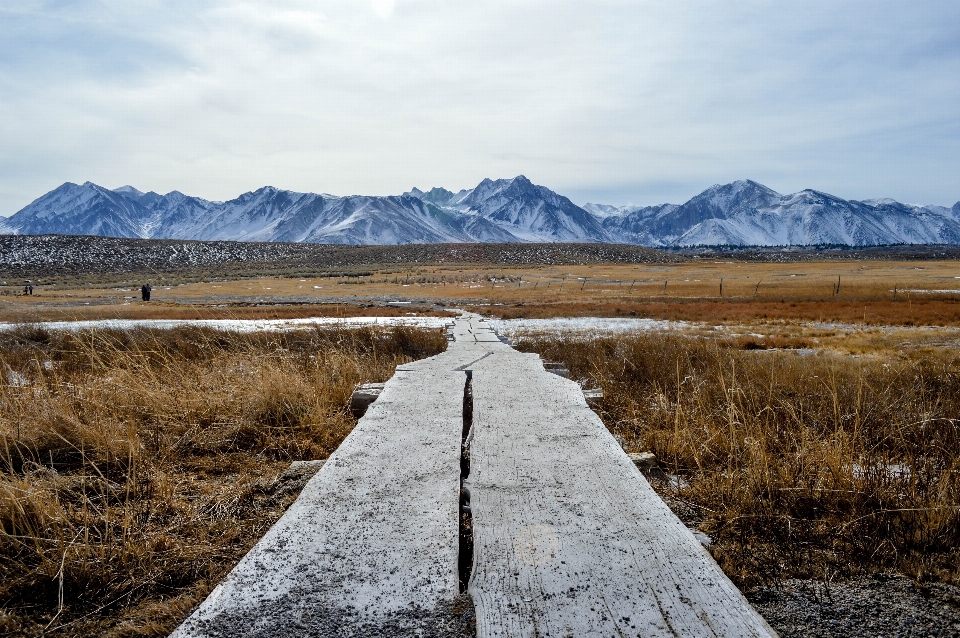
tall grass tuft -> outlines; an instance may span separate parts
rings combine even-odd
[[[274,497],[271,483],[291,460],[326,458],[355,425],[347,405],[355,383],[388,379],[397,364],[438,353],[447,346],[442,330],[319,329],[276,333],[235,334],[201,329],[70,332],[49,332],[35,325],[0,334],[0,633],[12,635],[166,635],[284,511],[293,496]]]
[[[726,573],[743,587],[793,576],[831,578],[878,570],[895,570],[921,580],[957,581],[960,570],[960,360],[956,353],[925,354],[912,359],[859,358],[824,352],[752,350],[739,341],[710,341],[682,335],[650,335],[573,341],[532,337],[518,342],[520,348],[566,364],[574,378],[589,379],[605,390],[600,415],[612,432],[623,437],[630,451],[653,451],[664,469],[684,480],[657,486],[664,493],[696,506],[702,514],[701,528],[713,538],[712,552]]]

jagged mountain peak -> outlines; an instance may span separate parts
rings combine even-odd
[[[561,196],[543,186],[534,185],[529,179],[522,175],[511,178],[504,178],[493,180],[489,178],[484,179],[463,199],[464,203],[470,202],[476,204],[492,197],[507,194],[514,194],[535,193],[539,195],[556,198]]]
[[[165,197],[153,191],[143,192],[131,186],[125,186],[112,190],[111,192],[119,195],[136,202],[148,208],[154,207]]]
[[[740,180],[736,180],[727,185],[739,189],[758,189],[773,192],[770,188],[760,183],[750,179],[744,179]]]
[[[477,186],[466,193],[459,201],[464,204],[476,204],[495,196],[506,193],[516,194],[526,192],[533,192],[541,189],[544,194],[557,195],[544,187],[535,185],[523,175],[519,175],[513,178],[502,178],[494,180],[489,178],[484,178]]]
[[[617,217],[626,215],[639,207],[633,206],[620,206],[592,203],[588,202],[581,207],[596,217],[603,219],[610,217]]]
[[[438,187],[434,187],[425,192],[415,187],[402,195],[411,197],[440,206],[444,206],[450,204],[456,194],[444,188]]]
[[[87,181],[79,185],[71,182],[66,182],[57,188],[38,199],[37,202],[42,201],[51,196],[62,196],[88,198],[97,198],[121,201],[135,201],[127,198],[120,194],[89,181]]]
[[[454,193],[444,188],[438,187],[432,187],[429,192],[424,193],[421,199],[439,205],[444,205],[450,202],[454,198]]]
[[[765,198],[773,198],[780,197],[780,194],[766,186],[752,180],[738,180],[727,184],[715,184],[694,197],[691,201],[720,198],[729,200],[735,198],[743,199],[760,197]]]
[[[80,185],[67,182],[39,198],[7,220],[5,225],[14,232],[22,234],[43,234],[52,232],[123,237],[142,237],[142,222],[149,214],[146,208],[134,200],[88,181]]]
[[[282,192],[291,192],[269,185],[267,185],[253,191],[254,194],[259,195],[270,195]]]
[[[229,201],[240,203],[246,203],[256,201],[261,201],[269,199],[281,194],[287,193],[290,191],[284,191],[273,186],[268,185],[249,191],[243,193],[233,200]]]
[[[110,191],[89,181],[79,185],[67,181],[2,222],[0,232],[31,234],[55,233],[187,239],[215,239],[380,244],[483,241],[612,241],[658,246],[712,244],[769,245],[935,243],[960,243],[960,201],[951,208],[905,204],[888,199],[849,201],[811,188],[784,196],[751,179],[713,185],[681,205],[667,204],[646,207],[588,204],[582,208],[547,187],[536,185],[522,174],[512,178],[484,179],[474,188],[455,193],[437,186],[425,192],[416,188],[400,196],[339,196],[295,192],[267,185],[226,202],[213,202],[172,191],[163,196],[126,185]]]
[[[465,213],[482,217],[526,241],[610,241],[611,239],[595,217],[566,198],[542,186],[535,185],[522,175],[509,179],[483,180],[471,191],[453,196],[451,205]]]
[[[686,245],[876,245],[904,243],[960,243],[960,218],[939,207],[914,207],[890,200],[850,201],[818,190],[808,189],[787,195],[781,195],[760,183],[750,180],[739,180],[733,183],[712,186],[683,204],[641,208],[624,215],[608,216],[602,223],[610,234],[631,242],[655,246]]]
[[[712,186],[674,209],[659,211],[645,222],[648,227],[644,234],[653,242],[653,237],[667,238],[671,242],[685,236],[692,229],[711,220],[724,220],[748,211],[754,211],[775,205],[780,199],[781,195],[767,187],[751,180],[739,180],[733,183]],[[711,237],[716,236],[716,224],[711,222]],[[723,236],[729,235],[729,229],[723,228]],[[635,228],[636,221],[630,220]]]
[[[879,206],[900,205],[900,203],[895,200],[891,198],[880,198],[878,199],[873,199],[861,200],[860,204],[861,203],[873,206]]]
[[[178,190],[173,190],[163,195],[163,198],[172,201],[181,201],[191,197],[187,195]]]
[[[481,186],[488,187],[492,187],[496,189],[527,189],[546,188],[544,187],[535,185],[525,176],[521,174],[511,178],[504,178],[493,180],[487,178],[481,181],[477,188]]]
[[[789,203],[807,202],[813,205],[835,204],[850,205],[858,205],[862,204],[861,202],[849,201],[830,194],[812,189],[805,189],[795,193],[781,197],[782,201]]]
[[[35,202],[40,201],[55,194],[60,194],[75,190],[90,190],[86,185],[79,185],[69,181],[64,183],[38,198]]]
[[[124,193],[119,193],[114,190],[108,189],[104,187],[94,183],[90,181],[85,181],[79,188],[81,189],[94,191],[102,194],[106,196],[124,196]]]
[[[677,214],[689,225],[711,219],[724,219],[741,210],[761,208],[773,205],[782,197],[778,192],[751,180],[740,180],[735,182],[710,187],[679,207]]]

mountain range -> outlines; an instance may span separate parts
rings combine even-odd
[[[711,187],[683,204],[621,207],[589,203],[582,207],[521,175],[512,179],[484,180],[474,188],[454,192],[438,187],[425,192],[415,188],[399,196],[338,196],[287,191],[267,186],[225,202],[214,202],[175,191],[162,195],[125,186],[112,190],[87,182],[81,185],[65,183],[6,219],[0,216],[0,234],[58,234],[145,238],[363,244],[487,242],[598,242],[638,244],[653,247],[738,245],[743,246],[823,245],[960,244],[960,201],[952,207],[910,205],[888,199],[853,201],[809,189],[785,196],[749,179]]]

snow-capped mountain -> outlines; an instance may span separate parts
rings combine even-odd
[[[587,203],[582,206],[582,208],[597,218],[601,220],[611,217],[621,217],[642,208],[638,206],[618,206],[605,204]]]
[[[297,193],[266,187],[226,203],[220,207],[219,214],[188,232],[190,237],[200,239],[225,239],[356,244],[392,244],[472,241],[462,231],[448,213],[430,204],[409,196],[372,197],[368,196],[335,197],[327,195]]]
[[[477,188],[456,193],[437,187],[425,193],[417,188],[401,196],[337,196],[292,192],[267,186],[226,202],[214,202],[185,195],[177,191],[162,195],[125,186],[111,191],[89,182],[81,185],[67,183],[30,204],[6,221],[6,232],[25,234],[68,234],[152,238],[364,244],[389,244],[459,242],[579,241],[611,241],[595,218],[565,198],[520,176],[511,180],[484,180]]]
[[[0,218],[0,234],[63,234],[147,238],[299,242],[344,244],[390,244],[460,242],[565,242],[576,241],[629,243],[653,246],[729,245],[868,245],[941,243],[960,244],[960,201],[951,208],[905,204],[887,199],[848,201],[812,189],[785,196],[749,179],[712,187],[680,205],[618,207],[600,204],[574,205],[570,200],[521,176],[512,179],[484,180],[476,187],[455,193],[439,187],[425,192],[417,188],[398,196],[339,196],[294,192],[267,186],[226,202],[213,202],[174,191],[163,195],[126,186],[110,190],[88,182],[81,185],[66,183],[35,201],[8,219]]]
[[[150,215],[148,210],[136,201],[121,193],[115,192],[87,182],[79,186],[67,183],[48,193],[5,221],[5,225],[19,234],[44,234],[55,232],[83,235],[95,235],[125,237],[142,237],[142,225]]]
[[[566,198],[544,187],[535,185],[522,174],[517,178],[495,180],[485,179],[474,189],[457,193],[444,202],[436,202],[440,205],[459,211],[465,215],[474,215],[487,220],[508,231],[522,241],[612,241],[595,217]],[[436,193],[438,189],[433,189],[430,193]]]
[[[810,190],[784,196],[756,182],[744,180],[725,185],[713,186],[680,206],[668,204],[608,212],[602,223],[608,232],[624,241],[652,246],[738,245],[751,246],[814,245],[843,245],[858,246],[904,244],[960,244],[960,202],[952,208],[903,204],[892,200],[853,201]]]

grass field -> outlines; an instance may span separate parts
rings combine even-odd
[[[728,574],[743,587],[793,576],[829,578],[888,570],[923,580],[958,581],[960,558],[960,261],[807,261],[780,263],[693,259],[685,263],[510,266],[426,266],[356,269],[357,276],[213,277],[191,282],[156,279],[151,303],[138,301],[141,277],[100,287],[71,280],[36,286],[34,297],[18,295],[19,287],[0,288],[0,321],[23,323],[0,339],[0,633],[36,636],[46,625],[51,635],[165,635],[282,513],[294,495],[275,480],[292,459],[326,457],[353,426],[345,404],[355,382],[386,379],[398,362],[439,352],[446,344],[439,331],[312,330],[279,334],[237,335],[193,329],[65,334],[48,332],[31,321],[110,318],[287,318],[313,316],[444,314],[459,307],[502,318],[645,317],[687,322],[670,334],[527,336],[517,346],[566,363],[575,377],[604,388],[601,418],[631,451],[654,451],[672,482],[653,482],[667,501],[713,539],[712,552]]]
[[[53,333],[33,326],[0,333],[0,568],[0,634],[12,636],[166,636],[279,517],[299,491],[276,481],[292,460],[327,458],[355,423],[347,407],[355,382],[387,380],[397,364],[441,352],[447,345],[442,330],[319,330],[243,335],[196,329],[121,332]]]
[[[632,451],[653,451],[665,471],[680,478],[652,484],[713,539],[712,554],[736,584],[746,587],[792,577],[835,578],[879,571],[897,571],[919,580],[957,582],[960,575],[960,350],[940,350],[896,357],[853,357],[831,351],[808,353],[787,349],[761,350],[742,339],[710,340],[681,334],[571,340],[559,338],[520,339],[517,347],[566,364],[572,376],[605,391],[599,412],[608,428]]]
[[[205,318],[397,313],[411,309],[383,308],[391,301],[409,301],[420,313],[437,305],[466,307],[503,317],[625,316],[746,323],[778,320],[859,323],[874,325],[960,325],[960,261],[835,261],[786,263],[724,262],[701,260],[676,264],[610,264],[579,266],[534,266],[523,268],[416,267],[404,271],[378,272],[356,277],[316,277],[239,279],[168,285],[154,280],[153,302],[142,304],[137,285],[108,287],[37,286],[33,298],[15,294],[20,288],[8,287],[0,292],[0,321],[108,318]]]

